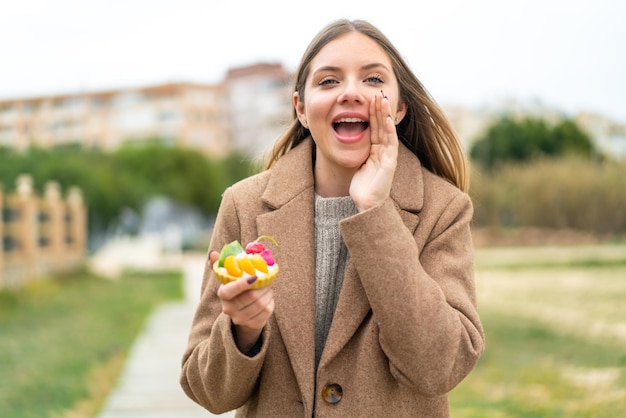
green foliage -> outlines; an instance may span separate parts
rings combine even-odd
[[[147,141],[141,146],[128,146],[111,153],[84,149],[78,146],[71,146],[48,149],[33,148],[23,152],[17,152],[7,148],[0,148],[0,181],[4,186],[5,192],[12,189],[18,176],[25,173],[32,175],[35,188],[41,193],[46,182],[51,180],[58,181],[63,190],[75,185],[81,188],[89,210],[89,231],[104,231],[111,222],[116,220],[122,209],[126,207],[139,211],[149,198],[160,195],[168,196],[179,203],[191,206],[208,216],[214,215],[218,209],[223,190],[231,184],[253,173],[253,163],[243,155],[235,153],[220,159],[211,159],[193,150],[176,147],[167,147],[156,141]]]
[[[163,194],[179,202],[188,204],[205,213],[214,213],[219,203],[217,199],[225,186],[231,179],[227,177],[227,172],[221,170],[221,162],[209,160],[197,152],[188,149],[178,148],[167,148],[155,143],[151,143],[143,147],[124,147],[112,155],[119,170],[131,173],[141,184],[141,189],[147,191],[149,195]]]
[[[578,154],[587,157],[593,157],[597,152],[590,137],[578,127],[576,123],[570,120],[561,120],[552,130],[552,134],[554,142],[557,147],[555,155]]]
[[[544,119],[529,117],[518,119],[508,116],[503,116],[492,124],[483,135],[474,142],[470,150],[470,156],[472,160],[489,169],[506,162],[526,162],[542,157],[558,157],[573,154],[589,157],[596,153],[593,143],[590,137],[585,133],[572,121],[568,119],[561,120],[552,127]]]

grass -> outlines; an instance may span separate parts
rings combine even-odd
[[[626,299],[626,245],[622,244],[559,247],[479,248],[476,255],[476,279],[480,310],[487,337],[487,350],[472,373],[450,394],[451,409],[453,418],[494,418],[541,417],[609,418],[626,416],[626,319],[623,306]],[[183,297],[179,272],[150,275],[130,274],[116,282],[85,275],[34,282],[20,291],[0,292],[0,416],[13,418],[48,417],[94,417],[120,372],[129,349],[152,309],[162,302]]]
[[[474,371],[452,393],[450,398],[453,418],[546,417],[607,418],[626,416],[626,318],[623,313],[626,296],[626,246],[619,246],[499,249],[478,250],[476,279],[480,310],[487,337],[487,349]]]
[[[19,290],[0,292],[0,411],[2,416],[14,418],[79,416],[90,417],[97,411],[122,368],[129,349],[153,308],[164,301],[182,298],[182,278],[180,272],[149,274],[127,274],[117,281],[106,280],[87,274],[36,281]]]

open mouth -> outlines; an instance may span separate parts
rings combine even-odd
[[[352,137],[357,136],[364,132],[369,126],[368,122],[358,118],[343,118],[338,120],[333,123],[333,128],[338,135],[342,137]]]

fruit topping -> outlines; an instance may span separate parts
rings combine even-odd
[[[256,273],[255,268],[248,254],[243,253],[236,256],[236,260],[240,268],[245,272],[250,275],[255,275]]]
[[[242,271],[237,262],[235,256],[231,255],[228,255],[224,261],[224,267],[230,275],[238,277],[242,275]]]
[[[245,248],[245,252],[249,254],[255,254],[260,253],[265,250],[265,247],[262,242],[254,241],[249,243],[248,243]]]
[[[236,240],[226,245],[222,248],[218,262],[219,267],[224,267],[224,262],[228,256],[234,256],[242,252],[243,252],[243,248],[239,242]]]
[[[230,275],[236,277],[240,277],[246,274],[252,276],[262,274],[269,274],[272,266],[276,264],[270,250],[266,248],[259,240],[263,238],[270,239],[275,245],[279,245],[271,236],[262,236],[253,241],[248,243],[244,249],[238,241],[234,241],[224,246],[221,251],[217,267],[222,268]]]
[[[255,269],[267,274],[269,270],[268,271],[268,266],[266,261],[265,260],[261,255],[257,253],[252,255],[251,260],[252,263]]]
[[[260,253],[260,254],[263,258],[269,267],[275,264],[275,261],[270,251],[271,250],[265,250]]]

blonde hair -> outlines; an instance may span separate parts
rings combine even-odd
[[[305,90],[305,83],[310,71],[310,63],[324,46],[341,35],[351,32],[359,32],[376,41],[389,54],[400,91],[400,100],[406,104],[407,110],[406,115],[397,126],[398,137],[419,159],[422,165],[434,173],[449,181],[463,191],[467,192],[469,188],[469,173],[468,164],[462,147],[453,128],[442,110],[413,73],[400,54],[383,33],[367,21],[341,19],[326,26],[312,41],[305,52],[295,75],[294,92],[298,92],[300,101],[304,100]],[[265,164],[266,169],[271,168],[281,157],[311,134],[299,121],[294,108],[292,121],[286,130],[273,145]]]

